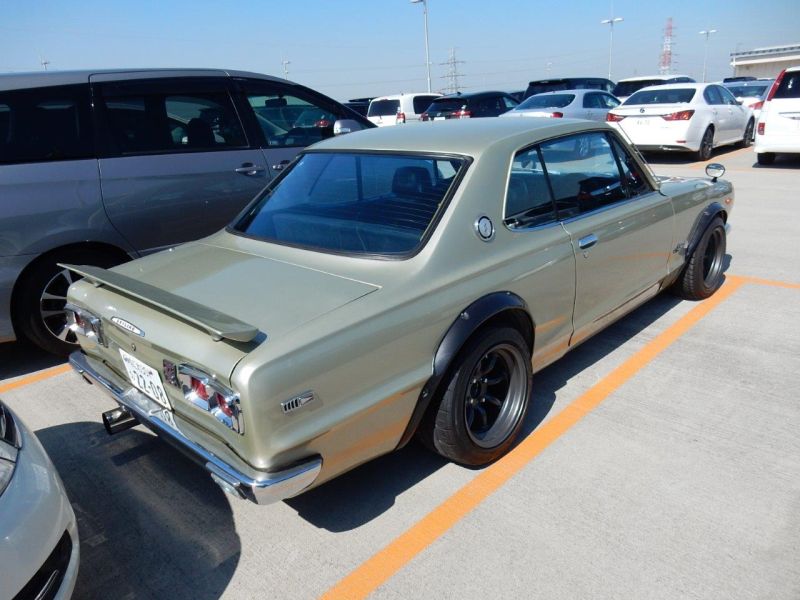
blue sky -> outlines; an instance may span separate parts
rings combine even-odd
[[[289,60],[289,78],[339,99],[426,89],[422,5],[411,5],[408,0],[241,0],[235,3],[179,0],[123,2],[115,0],[65,1],[0,0],[0,72],[39,70],[41,57],[48,59],[51,69],[138,67],[223,67],[281,75],[281,60]],[[526,1],[428,0],[433,89],[444,89],[448,50],[455,47],[464,90],[493,89],[522,90],[529,79],[563,75],[607,75],[609,30],[598,22],[610,15],[611,3],[606,0]],[[698,31],[710,28],[719,30],[709,41],[708,72],[710,81],[730,74],[729,52],[766,46],[800,43],[800,0],[674,0],[655,3],[632,0],[615,0],[614,13],[625,20],[615,27],[612,79],[656,73],[665,21],[672,16],[675,29],[674,47],[676,70],[701,80],[704,42]]]

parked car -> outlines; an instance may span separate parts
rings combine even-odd
[[[372,123],[380,127],[385,126],[392,126],[420,120],[420,116],[428,105],[436,98],[442,95],[438,93],[407,93],[376,97],[370,102],[367,117]]]
[[[359,98],[351,99],[342,104],[347,107],[361,115],[366,118],[370,102],[373,100],[373,97],[365,97],[363,98]]]
[[[739,82],[723,83],[723,86],[731,92],[738,102],[752,110],[754,119],[757,123],[767,94],[774,80],[757,80],[756,79]]]
[[[647,76],[626,78],[619,81],[614,88],[613,95],[623,102],[630,96],[637,91],[646,87],[676,83],[693,83],[696,81],[688,76],[680,75],[657,75],[655,76]]]
[[[306,146],[341,131],[372,127],[371,123],[336,102],[305,87],[284,80],[251,73],[196,69],[56,72],[0,75],[0,286],[0,343],[22,336],[52,352],[66,354],[75,348],[75,339],[66,327],[65,298],[72,275],[56,266],[59,261],[78,262],[107,267],[138,256],[210,234],[228,222]]]
[[[716,164],[713,179],[656,179],[634,149],[605,124],[571,119],[479,119],[408,128],[382,128],[328,140],[309,149],[225,230],[205,239],[107,270],[75,265],[67,267],[86,278],[70,287],[68,296],[82,350],[69,357],[74,369],[106,391],[118,405],[103,417],[112,432],[141,422],[197,460],[225,491],[261,504],[292,496],[407,443],[414,434],[442,455],[462,464],[485,465],[510,450],[521,430],[531,398],[531,376],[582,341],[664,289],[673,288],[684,297],[702,300],[721,286],[728,219],[733,205],[733,186],[717,178],[725,170]],[[588,158],[574,150],[586,146],[595,148]]]
[[[525,92],[525,98],[537,94],[554,91],[561,91],[577,89],[590,89],[601,90],[610,93],[614,91],[614,83],[608,79],[592,77],[572,77],[568,78],[560,78],[530,81]]]
[[[800,65],[783,70],[772,85],[766,97],[760,114],[755,142],[755,150],[757,158],[759,164],[770,164],[774,162],[776,153],[800,154]]]
[[[562,92],[550,92],[531,96],[525,100],[513,109],[501,115],[503,117],[535,117],[558,118],[578,118],[599,121],[605,121],[609,110],[620,105],[619,100],[612,95],[605,92],[593,90],[569,90]]]
[[[727,89],[717,84],[687,84],[683,83],[649,87],[636,92],[621,105],[608,113],[607,120],[624,132],[641,151],[653,151],[657,150],[694,152],[698,160],[708,160],[716,147],[736,143],[746,147],[751,144],[754,121],[751,109],[739,104]]]
[[[510,92],[509,91],[509,95],[517,101],[520,102],[524,99],[525,95],[525,90],[519,90]]]
[[[496,91],[486,91],[465,94],[459,93],[440,97],[432,101],[420,117],[420,121],[434,121],[452,119],[461,119],[491,117],[496,117],[517,106],[518,102],[507,93]]]
[[[46,452],[32,431],[0,401],[0,598],[11,600],[44,599],[69,600],[75,585],[79,564],[79,542],[76,518],[59,477]]]

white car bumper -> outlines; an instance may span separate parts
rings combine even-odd
[[[37,438],[19,419],[14,419],[22,441],[12,479],[0,497],[0,600],[9,600],[25,589],[25,597],[42,597],[64,600],[71,598],[77,577],[79,561],[79,543],[76,519],[57,472]]]
[[[609,123],[625,133],[639,149],[645,151],[667,150],[690,151],[695,152],[699,150],[701,141],[705,128],[694,121],[667,121],[659,117],[643,117],[629,116],[621,121]]]
[[[762,153],[800,153],[800,131],[795,135],[776,136],[764,135],[756,135],[754,149],[757,154]]]

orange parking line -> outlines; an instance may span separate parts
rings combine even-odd
[[[65,373],[71,370],[70,364],[63,364],[58,366],[43,370],[33,374],[15,380],[8,383],[0,384],[0,393],[2,393],[16,389],[31,384],[48,379],[55,376]]]
[[[740,279],[744,282],[759,285],[784,288],[789,289],[800,290],[800,283],[795,283],[776,280],[772,280],[748,276],[726,275],[726,278],[732,278]]]
[[[727,277],[722,288],[712,297],[699,304],[637,352],[614,371],[533,432],[508,454],[482,471],[474,478],[419,521],[358,567],[323,595],[324,600],[364,598],[383,584],[504,484],[538,455],[649,363],[746,282],[744,278]]]

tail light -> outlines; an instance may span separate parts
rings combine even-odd
[[[180,386],[186,400],[195,406],[210,413],[218,420],[234,431],[240,434],[244,434],[244,426],[238,393],[237,394],[219,382],[213,377],[200,370],[182,363],[178,368],[178,378]]]
[[[398,111],[396,115],[396,124],[402,124],[406,123],[406,116],[404,112]]]
[[[101,321],[99,317],[84,309],[78,307],[68,303],[65,307],[67,312],[68,324],[69,329],[77,335],[100,344],[106,347]]]
[[[693,110],[685,110],[677,112],[663,115],[662,114],[662,118],[667,121],[687,121],[691,119],[695,111]]]
[[[557,112],[552,112],[550,116],[552,118],[563,118],[563,113],[559,112],[555,111]]]
[[[751,109],[754,110],[759,110],[763,108],[764,101],[758,101],[750,106]]]
[[[427,121],[429,120],[429,116],[427,112],[425,112],[420,115],[420,121]]]
[[[763,122],[759,122],[757,128],[757,134],[760,135],[765,135],[765,123]]]
[[[625,117],[624,115],[620,115],[609,112],[606,116],[606,121],[609,122],[618,122],[624,119]]]
[[[324,128],[331,127],[333,124],[330,120],[326,119],[320,119],[320,120],[315,121],[314,126],[320,128]]]
[[[766,98],[766,102],[772,100],[777,90],[781,83],[786,71],[787,70],[783,69],[778,76],[774,82]]]
[[[471,111],[468,110],[464,108],[461,109],[453,113],[453,118],[471,118],[472,116]]]

